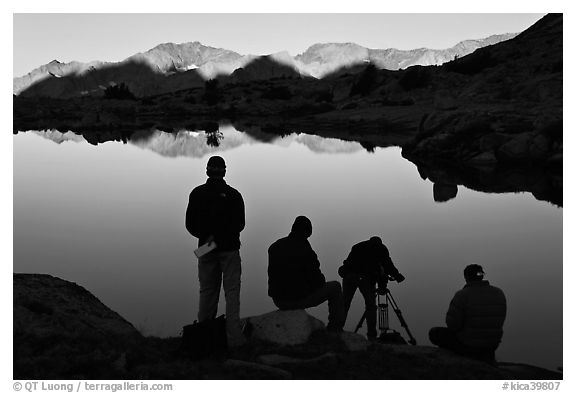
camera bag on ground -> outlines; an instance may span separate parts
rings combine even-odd
[[[184,326],[182,330],[182,342],[183,348],[189,357],[195,360],[203,359],[216,352],[227,350],[226,321],[225,316],[221,315],[220,317],[201,322],[195,321],[193,324]]]

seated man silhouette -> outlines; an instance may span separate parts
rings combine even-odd
[[[376,301],[376,286],[377,282],[380,289],[386,289],[389,276],[398,282],[402,282],[406,278],[398,272],[391,259],[387,248],[382,242],[381,238],[374,236],[368,240],[358,243],[353,246],[349,255],[337,272],[343,279],[343,292],[345,315],[346,319],[354,295],[357,289],[359,289],[364,298],[366,317],[367,331],[367,335],[370,340],[375,339],[377,335],[376,326],[377,308]]]
[[[506,314],[506,299],[502,290],[489,284],[484,278],[484,271],[480,265],[474,264],[467,266],[464,270],[466,285],[456,293],[451,302],[446,317],[447,327],[434,327],[429,332],[430,341],[437,346],[442,347],[463,355],[489,361],[494,361],[494,353],[500,343],[503,333],[502,329]]]
[[[326,282],[325,278],[320,269],[320,264],[317,257],[308,240],[312,233],[312,223],[306,216],[300,216],[295,219],[289,235],[274,242],[268,249],[269,258],[268,273],[268,293],[277,307],[282,310],[304,309],[316,306],[328,301],[329,314],[327,330],[337,332],[342,331],[344,320],[341,285],[336,281]]]

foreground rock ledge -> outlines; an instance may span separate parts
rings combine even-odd
[[[305,311],[275,312],[248,318],[253,324],[252,337],[248,345],[238,350],[220,354],[199,362],[192,361],[182,352],[179,338],[144,337],[128,322],[79,285],[52,276],[39,274],[13,274],[14,304],[14,379],[350,379],[496,379],[513,380],[562,379],[562,374],[522,364],[501,364],[497,367],[457,356],[449,352],[431,347],[369,343],[361,336],[348,332],[338,336],[324,331],[322,322],[308,315]],[[307,336],[289,333],[294,343],[283,342],[277,333],[284,329],[283,325],[304,327]]]

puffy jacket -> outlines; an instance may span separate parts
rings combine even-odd
[[[190,193],[186,216],[186,227],[189,233],[199,239],[198,246],[207,242],[209,236],[213,236],[218,250],[227,251],[232,251],[240,249],[240,233],[245,227],[245,211],[244,202],[240,193],[228,185],[222,178],[208,178],[206,183],[197,187]]]
[[[339,270],[339,274],[343,277],[349,273],[356,273],[367,277],[374,278],[374,282],[378,279],[385,279],[389,275],[395,278],[399,277],[400,275],[397,269],[394,265],[390,257],[389,252],[386,246],[380,243],[375,243],[371,240],[368,240],[358,243],[353,246],[349,255]],[[382,270],[385,274],[382,278]]]
[[[268,252],[269,256],[268,275],[268,293],[274,300],[288,301],[301,299],[309,295],[325,283],[325,278],[320,269],[320,265],[317,256],[306,237],[299,236],[292,233],[286,237],[278,240],[269,247]]]
[[[461,342],[469,347],[478,348],[496,349],[500,342],[503,334],[503,325],[506,314],[506,299],[503,291],[496,287],[490,285],[487,280],[468,282],[464,287],[456,293],[451,302],[446,317],[446,323],[448,328],[454,331]]]

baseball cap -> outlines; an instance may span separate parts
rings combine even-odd
[[[481,266],[477,264],[472,264],[465,267],[464,272],[464,276],[467,281],[470,280],[482,280],[485,274],[483,270],[482,266]]]

